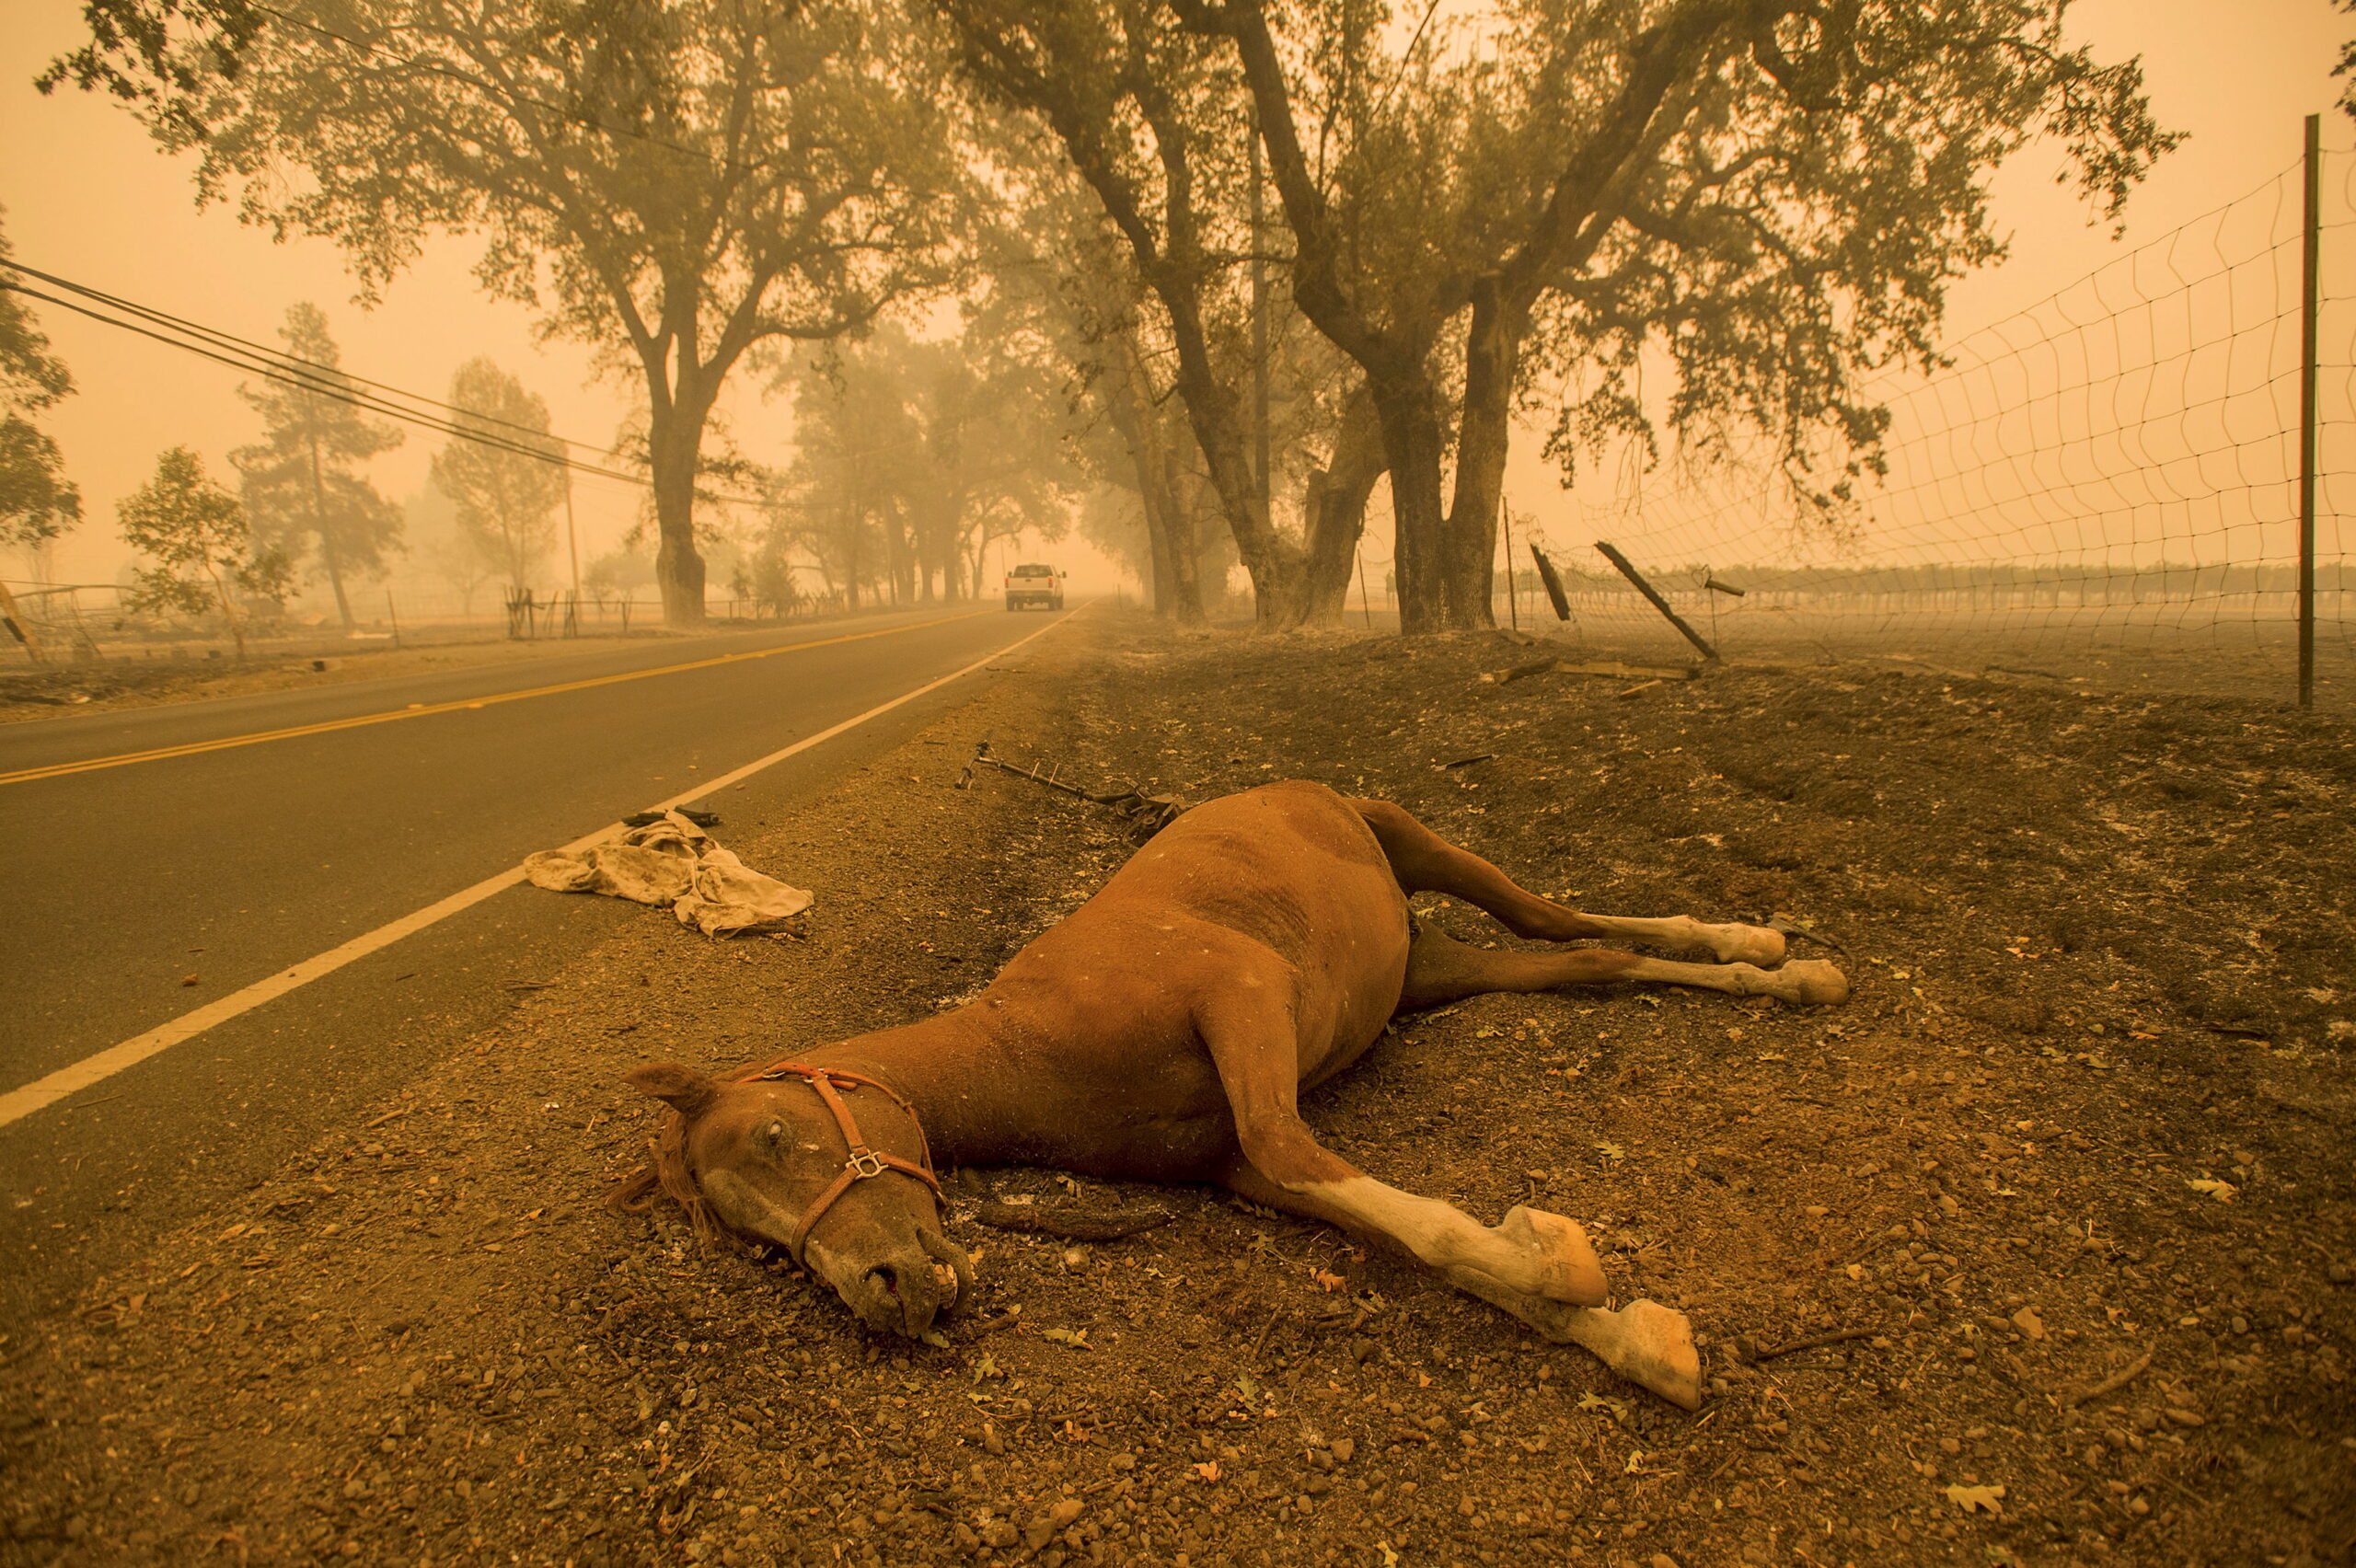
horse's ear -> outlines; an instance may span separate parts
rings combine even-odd
[[[625,1082],[652,1097],[664,1101],[683,1114],[691,1117],[706,1109],[715,1096],[717,1085],[708,1075],[679,1064],[661,1063],[640,1066],[623,1076]]]

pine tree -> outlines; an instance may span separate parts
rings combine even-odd
[[[242,477],[243,500],[259,537],[295,567],[309,564],[332,586],[343,631],[355,629],[346,582],[353,576],[382,576],[387,550],[399,548],[402,513],[353,468],[355,465],[400,444],[401,432],[392,425],[368,420],[349,399],[358,389],[340,370],[340,351],[329,334],[325,312],[306,301],[291,306],[282,335],[289,355],[304,364],[299,379],[241,386],[240,395],[263,417],[264,439],[230,454]]]

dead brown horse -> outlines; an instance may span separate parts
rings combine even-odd
[[[643,1205],[658,1182],[707,1233],[783,1246],[872,1327],[918,1337],[971,1286],[967,1260],[944,1236],[931,1164],[1050,1166],[1107,1178],[1224,1184],[1251,1200],[1385,1239],[1554,1341],[1583,1344],[1629,1378],[1690,1409],[1700,1401],[1696,1359],[1684,1317],[1645,1299],[1609,1312],[1603,1270],[1578,1224],[1520,1206],[1489,1228],[1448,1204],[1381,1183],[1321,1146],[1296,1109],[1298,1093],[1343,1071],[1379,1039],[1394,1015],[1485,993],[1646,980],[1811,1004],[1842,1001],[1847,981],[1828,963],[1784,963],[1784,937],[1758,927],[1587,916],[1522,890],[1489,863],[1442,840],[1397,806],[1292,780],[1196,806],[1159,834],[1084,905],[1024,948],[976,999],[940,1017],[824,1046],[795,1063],[718,1079],[677,1064],[640,1066],[627,1081],[670,1105],[653,1166],[619,1192],[620,1205]],[[1604,937],[1710,954],[1717,963],[1675,963],[1599,948],[1535,953],[1473,949],[1409,919],[1408,894],[1440,892],[1483,908],[1520,937],[1562,941]]]

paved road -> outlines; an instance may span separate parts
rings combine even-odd
[[[7,847],[0,923],[0,1090],[13,1090],[513,866],[527,851],[562,843],[864,711],[1039,629],[1045,617],[985,611],[878,617],[781,632],[712,636],[535,662],[0,726],[0,775],[454,702],[471,707],[0,785],[0,843]],[[155,1233],[306,1146],[329,1121],[406,1081],[506,1005],[501,984],[574,950],[630,911],[608,901],[557,899],[527,888],[510,891],[0,1130],[0,1254],[24,1264],[0,1274],[0,1330],[16,1330]],[[756,776],[723,807],[738,820],[774,818],[969,693],[955,685]],[[502,695],[763,650],[768,655],[501,701]]]

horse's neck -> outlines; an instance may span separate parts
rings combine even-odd
[[[1024,1086],[1008,1065],[994,1033],[971,1008],[962,1008],[928,1020],[849,1039],[807,1055],[812,1066],[847,1068],[870,1075],[903,1097],[918,1113],[937,1165],[991,1164],[1008,1160],[1022,1143],[1038,1085]]]

